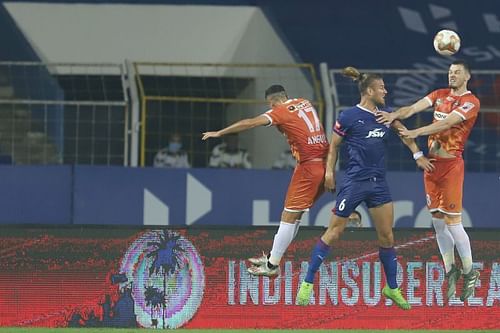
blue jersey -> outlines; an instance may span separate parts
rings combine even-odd
[[[389,135],[390,129],[385,125],[378,123],[373,112],[358,105],[341,112],[334,126],[333,131],[342,137],[347,146],[347,150],[349,157],[346,173],[346,181],[353,180],[363,180],[371,178],[385,178],[386,169],[385,166],[385,148]]]

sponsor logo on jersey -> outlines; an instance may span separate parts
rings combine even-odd
[[[325,143],[327,142],[325,134],[319,134],[321,135],[309,136],[308,139],[308,144],[318,144]]]
[[[381,138],[385,135],[385,131],[384,131],[380,128],[376,128],[376,129],[369,131],[368,135],[364,138]]]
[[[434,118],[437,120],[441,120],[445,119],[448,115],[449,114],[437,111],[434,111]]]
[[[305,100],[296,105],[296,107],[299,109],[303,109],[309,107],[311,107],[312,106],[310,102],[306,100]]]
[[[288,107],[289,112],[290,111],[294,111],[295,110],[295,106],[293,105],[289,106]]]
[[[466,113],[475,107],[475,104],[470,102],[465,102],[463,105],[458,108],[460,110],[465,113]]]

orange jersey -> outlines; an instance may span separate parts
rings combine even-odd
[[[441,147],[449,153],[457,156],[461,156],[467,139],[477,118],[480,107],[480,103],[477,97],[468,91],[459,96],[452,95],[450,88],[435,90],[425,97],[434,108],[434,117],[433,122],[442,120],[452,113],[458,114],[464,121],[444,131],[430,135],[428,139],[429,149],[435,141]]]
[[[309,101],[304,99],[291,99],[282,104],[275,106],[264,114],[271,122],[269,126],[274,125],[286,136],[293,155],[298,162],[303,162],[317,158],[326,158],[328,151],[328,141],[325,133],[315,109]]]

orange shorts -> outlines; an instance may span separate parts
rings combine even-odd
[[[314,203],[324,191],[325,161],[307,161],[297,165],[292,176],[287,192],[284,206],[286,211],[295,212],[306,210],[311,207]]]
[[[437,212],[437,211],[451,215],[461,215],[462,209],[463,188],[464,174],[464,160],[461,158],[445,159],[441,158],[434,161],[435,171],[430,173],[424,172],[424,182],[426,194],[427,205],[430,212]]]

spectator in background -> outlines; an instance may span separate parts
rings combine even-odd
[[[348,216],[348,220],[346,224],[346,227],[356,228],[363,227],[361,213],[357,210],[355,210]],[[334,207],[332,211],[335,213],[335,209]]]
[[[188,154],[182,149],[182,145],[181,136],[176,133],[171,135],[168,146],[158,151],[154,159],[154,167],[171,168],[191,168],[188,158]]]
[[[292,153],[290,149],[288,149],[283,152],[280,155],[275,161],[272,167],[274,169],[295,169],[297,163],[295,158]]]
[[[252,166],[248,152],[244,149],[240,148],[237,134],[233,134],[231,135],[227,135],[224,142],[218,145],[213,148],[209,163],[209,167],[218,168],[237,168],[250,169]]]
[[[363,227],[362,220],[362,218],[360,212],[356,210],[355,210],[349,215],[347,225],[345,226],[349,227],[358,228]]]

